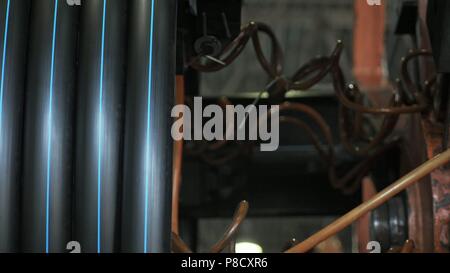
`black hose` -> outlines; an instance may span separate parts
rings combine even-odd
[[[22,136],[26,62],[28,27],[29,23],[30,1],[26,0],[8,0],[0,2],[0,45],[1,51],[0,67],[1,71],[0,82],[0,253],[19,251],[19,224],[20,190],[22,147]]]
[[[74,226],[74,239],[81,244],[83,253],[104,252],[110,253],[119,251],[119,217],[120,207],[119,198],[122,175],[122,154],[125,76],[126,24],[126,1],[89,0],[82,3],[81,10],[81,18],[78,91],[77,114],[76,155]]]
[[[67,243],[71,238],[71,186],[73,178],[73,152],[74,97],[76,74],[76,55],[78,8],[67,5],[66,0],[32,0],[31,10],[26,97],[24,151],[22,234],[23,252],[65,252]]]
[[[175,64],[175,50],[176,0],[157,1],[153,0],[131,0],[129,8],[129,34],[126,118],[125,129],[124,182],[122,234],[122,252],[170,252],[171,219],[172,139],[170,133],[170,126],[172,122],[170,115],[174,100]]]

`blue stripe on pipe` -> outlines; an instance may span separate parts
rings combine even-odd
[[[151,171],[151,168],[149,168],[150,158],[150,146],[151,138],[150,134],[151,120],[151,107],[152,85],[153,63],[153,46],[154,24],[154,12],[155,0],[152,0],[151,6],[150,29],[150,36],[149,38],[150,42],[149,49],[148,84],[147,112],[147,119],[146,142],[146,157],[145,191],[145,201],[144,224],[144,253],[147,253],[148,235],[148,219],[149,185],[149,171]]]
[[[2,120],[3,106],[4,86],[5,73],[6,61],[7,48],[8,32],[9,24],[10,4],[10,0],[7,0],[7,5],[6,14],[5,25],[3,43],[3,49],[2,66],[1,83],[0,92],[0,134],[2,130]]]
[[[58,6],[58,0],[55,1],[53,24],[52,46],[51,59],[50,82],[49,99],[48,128],[48,138],[47,161],[47,170],[46,193],[46,253],[49,253],[49,245],[50,215],[50,197],[51,175],[51,153],[52,129],[52,115],[53,109],[52,105],[53,101],[53,96],[54,74],[55,57],[56,35],[57,26]]]
[[[102,26],[101,57],[100,72],[99,95],[99,115],[98,138],[98,166],[97,189],[97,236],[97,252],[101,254],[101,192],[102,184],[101,177],[102,145],[103,119],[103,91],[104,69],[104,62],[105,40],[105,34],[106,12],[106,0],[103,0],[103,13]]]

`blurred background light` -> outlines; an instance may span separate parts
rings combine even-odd
[[[238,242],[235,247],[236,253],[263,253],[263,248],[259,245],[255,243],[247,242]]]

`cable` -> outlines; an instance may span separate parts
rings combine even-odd
[[[178,141],[174,141],[173,160],[173,174],[172,205],[172,232],[179,235],[179,203],[181,187],[182,177],[183,150],[183,140]],[[176,81],[176,104],[182,104],[184,101],[185,91],[184,78],[181,76],[177,76]]]
[[[364,105],[365,100],[363,95],[355,84],[347,84],[339,62],[343,49],[343,41],[338,41],[335,48],[329,57],[316,57],[302,66],[290,78],[283,76],[283,53],[276,37],[268,25],[262,23],[250,22],[217,58],[224,64],[207,60],[203,63],[201,55],[194,57],[189,64],[194,68],[202,72],[214,72],[223,69],[236,60],[251,38],[258,61],[263,69],[272,80],[267,89],[269,96],[269,102],[284,103],[287,91],[292,89],[306,91],[310,89],[328,75],[331,75],[336,96],[340,104],[339,111],[339,129],[342,143],[347,152],[358,157],[367,157],[341,179],[336,177],[334,147],[331,131],[324,119],[318,112],[311,108],[300,104],[281,104],[280,111],[290,110],[304,113],[316,123],[324,136],[328,147],[327,156],[314,132],[307,124],[302,121],[288,117],[282,117],[282,122],[286,122],[301,128],[305,130],[313,144],[329,168],[329,178],[334,188],[343,190],[346,194],[358,189],[358,181],[354,181],[350,186],[346,185],[355,179],[360,180],[369,171],[373,161],[391,147],[390,143],[385,144],[385,140],[392,134],[401,114],[423,113],[430,108],[430,98],[431,88],[436,81],[434,77],[426,82],[423,88],[414,85],[408,71],[408,64],[417,57],[430,57],[431,53],[425,50],[410,51],[406,57],[402,59],[401,72],[401,79],[397,80],[395,89],[388,105],[383,107],[373,107]],[[195,147],[195,151],[191,149],[190,154],[198,155],[207,163],[215,166],[225,164],[235,159],[251,148],[252,143],[233,145],[226,140],[209,143],[203,142]],[[367,135],[363,128],[366,113],[383,117],[380,129],[371,135]],[[269,37],[271,46],[271,58],[269,62],[262,50],[259,33],[263,33]],[[404,90],[403,85],[407,87],[408,93]]]
[[[247,201],[241,201],[235,212],[231,223],[228,227],[221,239],[212,246],[209,253],[220,253],[231,244],[247,215],[249,209],[249,205]],[[188,246],[181,238],[179,235],[172,231],[172,248],[173,252],[178,253],[192,253],[191,249]]]

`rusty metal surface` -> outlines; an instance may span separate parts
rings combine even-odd
[[[450,169],[447,167],[438,169],[431,174],[432,192],[433,199],[434,219],[434,250],[437,252],[444,252],[448,253],[450,248],[449,239],[450,207]],[[428,158],[430,158],[442,151],[442,145],[444,133],[444,125],[435,120],[434,116],[430,115],[424,117],[422,123],[427,149]],[[419,0],[419,12],[421,31],[421,39],[420,43],[423,48],[430,48],[429,35],[424,25],[426,21],[426,14],[427,0]],[[430,73],[430,69],[424,69],[423,73],[425,77]]]
[[[341,65],[347,78],[351,78],[352,64],[353,25],[354,21],[352,0],[243,0],[242,22],[245,26],[249,21],[263,22],[269,25],[277,35],[285,55],[284,61],[286,73],[290,74],[313,56],[328,54],[334,47],[337,39],[341,39],[345,45],[341,60]],[[261,77],[262,70],[255,60],[255,54],[252,48],[248,46],[237,61],[221,72],[202,74],[200,93],[205,96],[230,96],[246,92],[256,92],[261,90],[265,87],[267,78]],[[325,79],[326,82],[313,88],[332,90],[330,79]],[[269,49],[268,39],[261,34],[263,48],[267,53]],[[316,34],[320,28],[320,35]]]
[[[450,212],[450,170],[447,165],[445,168],[441,168],[435,171],[431,175],[432,189],[432,193],[434,204],[434,247],[436,252],[442,252],[449,253],[449,234]],[[442,145],[443,127],[440,125],[434,124],[428,120],[424,119],[423,124],[429,159],[439,153],[442,149]]]

